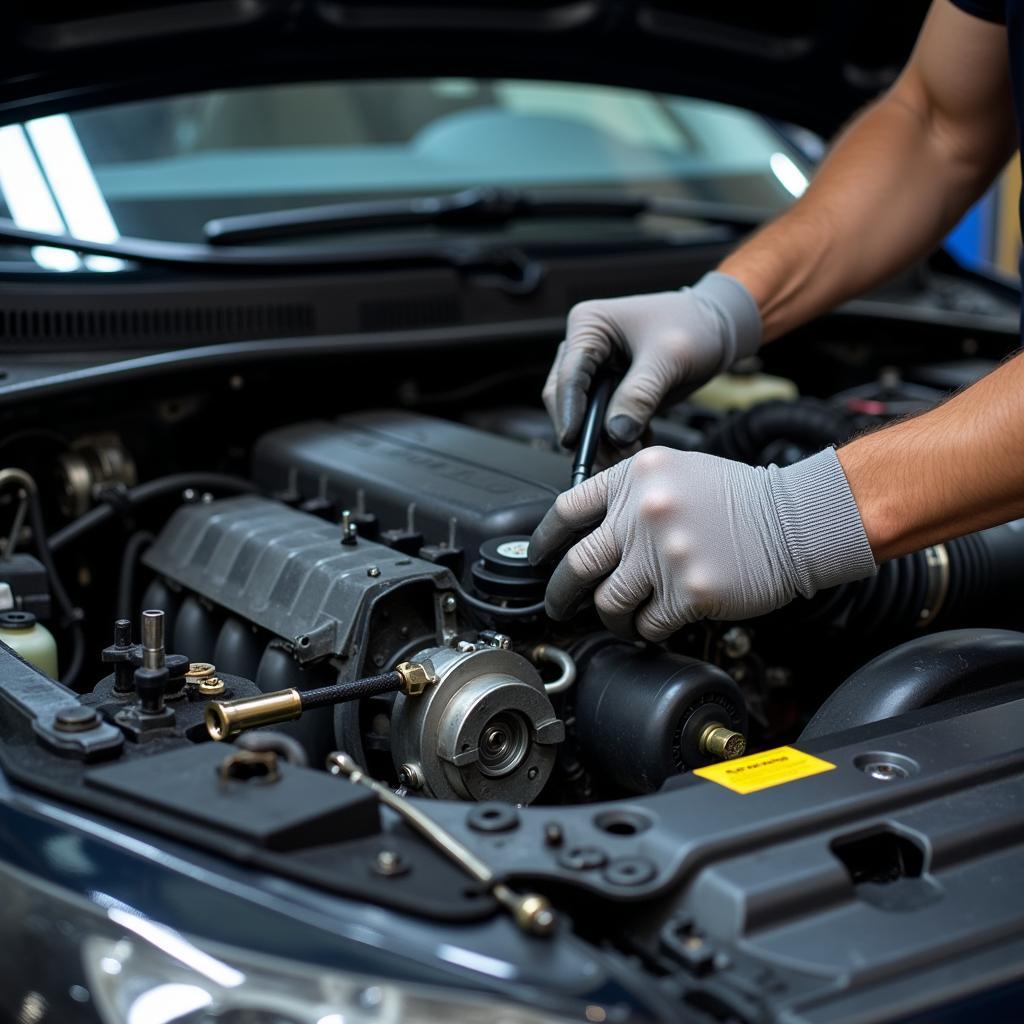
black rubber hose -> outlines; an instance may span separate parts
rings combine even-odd
[[[776,459],[788,442],[809,454],[847,439],[854,426],[849,418],[817,399],[802,398],[794,401],[767,401],[732,414],[707,434],[703,448],[707,453],[757,465],[766,465]]]
[[[801,734],[800,741],[806,741],[897,716],[965,693],[990,688],[1024,679],[1024,633],[994,629],[960,629],[922,636],[884,653],[857,671],[835,690],[814,715]]]
[[[143,551],[153,543],[154,535],[148,531],[137,531],[127,541],[122,555],[116,607],[116,616],[120,619],[132,619],[136,610],[134,604],[135,572],[138,560]]]
[[[301,707],[303,712],[318,708],[400,690],[403,684],[403,676],[397,671],[389,672],[352,681],[333,684],[300,692]]]
[[[213,473],[183,473],[155,479],[128,489],[120,495],[119,502],[133,506],[189,488],[233,493],[253,493],[258,490],[254,484],[247,480],[229,475]],[[57,552],[99,526],[116,517],[118,513],[117,506],[110,504],[102,504],[79,517],[50,537],[49,547],[52,552]]]

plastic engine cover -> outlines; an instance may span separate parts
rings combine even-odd
[[[454,581],[447,569],[361,538],[352,544],[343,544],[337,526],[264,497],[246,496],[179,507],[144,556],[143,562],[166,579],[288,642],[299,663],[337,656],[357,666],[366,652],[371,615],[378,604],[390,606],[408,594],[416,607],[422,607],[435,637],[441,638],[446,624],[442,597]]]
[[[380,410],[348,415],[333,422],[317,421],[289,426],[264,435],[255,447],[253,471],[257,483],[267,490],[302,499],[320,498],[353,509],[362,508],[376,516],[382,529],[406,529],[412,504],[414,527],[429,545],[447,541],[453,524],[456,544],[473,560],[482,541],[498,536],[531,533],[559,493],[570,485],[569,458],[448,421],[404,411]]]

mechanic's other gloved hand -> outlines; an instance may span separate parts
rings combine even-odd
[[[756,303],[745,287],[729,275],[712,271],[692,287],[676,291],[583,302],[573,307],[569,314],[566,339],[560,345],[542,394],[560,444],[575,445],[583,420],[589,388],[598,368],[618,355],[631,365],[611,398],[605,422],[606,435],[621,448],[638,440],[655,411],[669,392],[684,396],[741,358],[756,351],[761,341],[761,319]]]
[[[809,597],[819,590],[873,574],[877,569],[858,509],[834,449],[828,449],[790,467],[754,467],[708,455],[655,447],[644,451],[560,495],[532,536],[528,557],[533,564],[548,562],[575,541],[555,570],[546,589],[546,611],[553,620],[564,620],[576,612],[592,587],[596,609],[607,628],[621,636],[661,641],[684,625],[703,618],[734,620],[765,614],[799,595]]]

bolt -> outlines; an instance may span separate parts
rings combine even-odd
[[[457,609],[457,602],[455,597],[449,594],[445,596],[442,603],[443,611],[447,614],[453,614]]]
[[[367,568],[367,576],[374,578],[381,576],[381,570],[376,566],[371,566]]]
[[[387,877],[391,877],[402,874],[407,871],[408,867],[397,852],[389,850],[382,850],[376,856],[374,863],[374,869],[377,873]]]
[[[127,619],[117,619],[114,625],[114,645],[122,648],[131,646],[131,621]]]
[[[723,635],[721,639],[723,650],[728,658],[737,659],[744,657],[750,652],[752,644],[750,633],[741,627],[730,627]]]
[[[82,705],[71,705],[57,711],[54,721],[55,728],[62,732],[76,732],[87,731],[97,727],[100,723],[99,715],[93,708]]]
[[[345,509],[341,514],[341,544],[349,546],[357,544],[357,525],[351,520],[351,512]]]
[[[414,763],[406,763],[401,765],[399,772],[399,780],[403,786],[411,790],[420,790],[424,784],[424,779],[420,767]]]
[[[563,830],[559,824],[552,822],[545,825],[544,830],[544,841],[546,846],[556,848],[562,845],[564,838]]]
[[[702,732],[698,745],[701,752],[707,755],[716,757],[722,760],[732,759],[741,756],[746,750],[746,741],[743,735],[728,728],[720,723],[712,722]]]
[[[539,769],[535,766],[531,766],[527,771],[527,775],[528,779],[532,781],[536,779],[539,773]]]
[[[223,680],[216,676],[213,676],[199,680],[197,688],[198,693],[204,696],[215,696],[223,693],[225,689],[225,684]]]
[[[193,503],[198,500],[198,495],[194,488],[186,488],[182,493],[182,500],[186,503]]]
[[[870,777],[882,781],[889,781],[907,777],[908,773],[902,766],[889,762],[874,762],[865,765],[864,770]]]

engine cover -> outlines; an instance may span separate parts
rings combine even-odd
[[[343,544],[339,530],[321,519],[262,497],[246,496],[180,507],[143,557],[144,563],[163,577],[287,643],[299,664],[331,658],[344,661],[343,676],[358,675],[371,647],[369,629],[376,610],[405,601],[429,616],[429,633],[442,642],[446,626],[443,593],[453,582],[447,569],[363,539]],[[187,651],[192,658],[212,658],[213,651]]]
[[[569,485],[570,467],[568,458],[445,420],[404,411],[382,410],[361,412],[331,422],[317,421],[288,426],[262,436],[254,451],[253,470],[256,481],[267,490],[302,499],[320,499],[355,510],[371,512],[382,529],[408,530],[429,545],[448,543],[464,550],[471,561],[482,543],[494,537],[531,533],[559,493]]]

